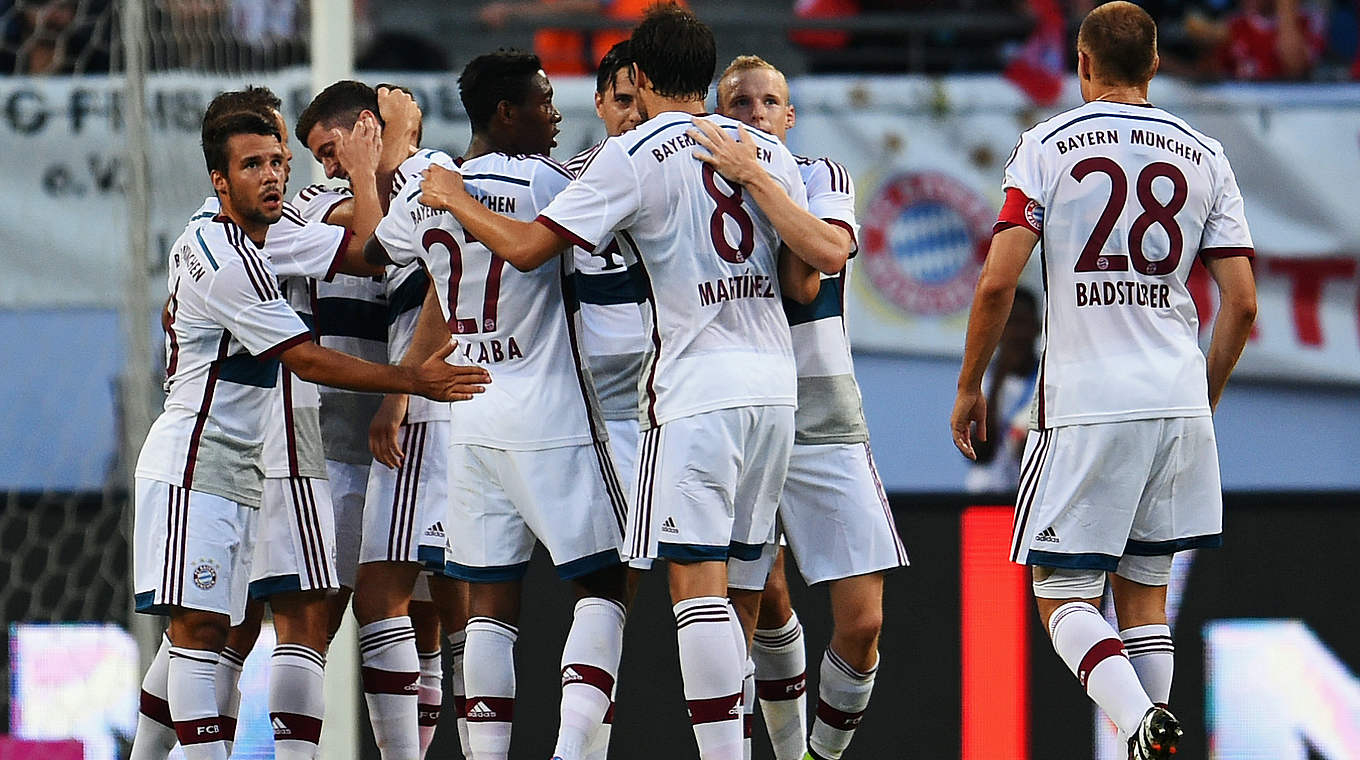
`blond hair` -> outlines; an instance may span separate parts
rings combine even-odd
[[[759,56],[755,55],[740,55],[733,59],[719,77],[718,82],[717,96],[720,107],[730,87],[727,83],[730,77],[749,71],[758,70],[767,70],[779,75],[784,81],[784,94],[787,102],[789,95],[787,80],[784,74],[775,66]]]

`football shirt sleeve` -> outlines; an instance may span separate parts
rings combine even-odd
[[[855,200],[853,180],[847,170],[838,163],[825,158],[816,161],[807,177],[806,188],[809,211],[817,217],[848,231],[857,250],[858,226],[855,214]]]
[[[1199,253],[1202,257],[1253,256],[1254,248],[1246,220],[1243,200],[1232,169],[1224,157],[1222,161],[1219,186],[1216,190],[1214,203],[1206,220]]]
[[[1005,193],[1005,200],[997,221],[993,228],[993,233],[1015,226],[1022,226],[1038,235],[1042,235],[1043,200],[1046,196],[1040,150],[1029,133],[1023,133],[1017,143],[1005,167],[1002,187]]]
[[[333,278],[341,262],[341,257],[353,234],[343,227],[317,222],[305,222],[293,207],[285,205],[284,217],[270,227],[266,237],[265,251],[277,275],[281,277],[307,277],[329,281]]]
[[[291,202],[301,217],[307,221],[325,222],[337,206],[353,197],[351,192],[344,188],[331,188],[321,184],[314,184],[304,188],[295,195]]]
[[[374,235],[396,267],[406,266],[418,258],[419,250],[415,240],[416,224],[412,219],[411,209],[420,203],[418,192],[409,197],[400,196],[392,201],[388,211],[376,228]]]
[[[255,356],[274,356],[292,346],[310,339],[310,330],[282,298],[274,282],[275,275],[261,257],[250,251],[235,253],[225,253],[217,258],[226,262],[214,274],[205,294],[204,301],[207,311]]]
[[[587,250],[593,250],[615,230],[625,227],[640,207],[640,191],[636,172],[630,158],[617,139],[608,139],[579,177],[573,181],[545,207],[536,220],[559,235]]]

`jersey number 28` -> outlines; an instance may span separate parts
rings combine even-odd
[[[1084,158],[1071,169],[1071,176],[1079,183],[1093,173],[1107,174],[1111,183],[1111,194],[1075,265],[1075,272],[1110,271],[1126,271],[1130,269],[1129,258],[1133,260],[1133,271],[1149,275],[1168,275],[1176,270],[1183,252],[1183,233],[1174,216],[1185,206],[1188,195],[1188,186],[1183,172],[1172,163],[1152,162],[1141,171],[1136,181],[1136,195],[1142,210],[1130,227],[1128,237],[1128,256],[1101,252],[1124,208],[1128,193],[1127,177],[1119,164],[1106,156]],[[1164,258],[1153,260],[1147,258],[1143,251],[1144,236],[1155,223],[1167,232],[1169,250]],[[1152,192],[1153,181],[1163,176],[1172,182],[1172,196],[1164,205]]]

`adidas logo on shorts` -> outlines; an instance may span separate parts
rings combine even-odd
[[[276,738],[281,737],[290,736],[292,732],[280,717],[274,717],[272,720],[272,725],[273,733]]]
[[[428,537],[445,538],[445,533],[442,525],[442,521],[440,521],[427,528],[424,535]]]
[[[673,517],[668,516],[662,525],[661,530],[663,533],[678,534],[679,532],[678,528],[673,518]]]
[[[1060,539],[1052,527],[1052,525],[1036,536],[1034,540],[1040,542],[1059,543]]]
[[[494,719],[498,714],[493,710],[483,701],[479,701],[467,709],[467,717],[477,719]]]

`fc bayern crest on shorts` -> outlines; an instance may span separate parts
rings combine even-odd
[[[888,302],[909,313],[928,316],[954,313],[968,306],[991,238],[994,210],[982,196],[954,177],[934,171],[900,173],[886,180],[868,202],[861,228],[861,257],[863,271],[874,289]]]
[[[216,563],[209,559],[204,558],[197,561],[192,572],[192,579],[195,586],[202,590],[211,590],[216,584],[219,577],[219,569]]]

